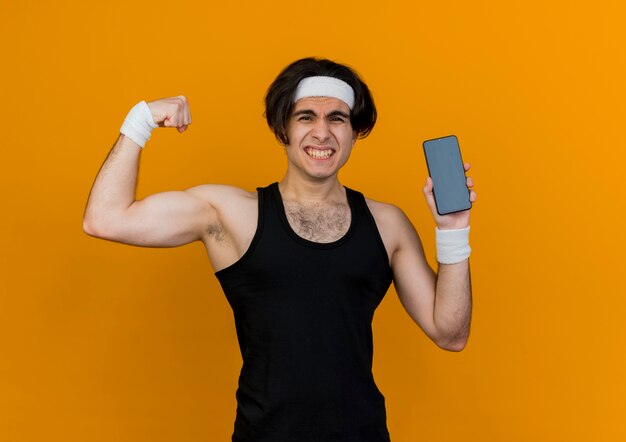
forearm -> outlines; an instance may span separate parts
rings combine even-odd
[[[109,153],[96,177],[89,196],[84,216],[84,227],[86,231],[97,229],[113,217],[127,209],[135,200],[137,177],[141,150],[140,146],[121,133],[115,144]]]
[[[444,347],[448,347],[452,350],[463,348],[469,335],[470,328],[472,304],[471,279],[469,264],[469,258],[455,264],[439,264],[437,276],[434,312],[434,322],[440,337],[440,344]]]

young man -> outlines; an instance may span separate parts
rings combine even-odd
[[[364,198],[362,194],[339,184],[338,172],[348,159],[357,138],[367,136],[376,122],[376,111],[369,89],[352,69],[329,60],[308,58],[292,63],[280,73],[266,94],[266,119],[287,155],[287,170],[282,180],[253,192],[225,185],[205,184],[182,191],[163,192],[135,201],[135,189],[140,153],[155,126],[176,127],[182,133],[192,121],[185,96],[138,103],[127,116],[118,139],[97,176],[85,212],[84,229],[89,235],[122,243],[153,247],[172,247],[202,240],[233,312],[243,363],[237,391],[237,414],[232,440],[236,442],[336,441],[389,442],[384,398],[372,377],[372,317],[392,281],[408,314],[439,347],[452,351],[462,351],[469,336],[471,312],[471,289],[469,265],[469,210],[443,216],[437,215],[430,177],[422,190],[437,225],[438,274],[427,265],[419,236],[403,212],[395,206]],[[476,194],[470,190],[470,200],[475,202]],[[468,189],[474,185],[467,177]]]

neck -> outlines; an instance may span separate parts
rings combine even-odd
[[[330,202],[345,201],[345,189],[338,180],[336,175],[327,179],[313,180],[298,179],[290,175],[288,171],[278,185],[283,199],[301,202]]]

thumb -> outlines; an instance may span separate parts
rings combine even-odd
[[[434,212],[436,212],[436,204],[434,199],[433,190],[433,185],[432,178],[427,176],[425,184],[423,188],[423,192],[425,196],[428,205],[430,209]]]

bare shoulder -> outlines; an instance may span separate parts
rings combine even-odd
[[[367,205],[371,212],[386,249],[389,256],[389,261],[393,266],[399,262],[396,258],[400,256],[401,251],[403,256],[410,256],[417,257],[423,263],[424,250],[419,236],[413,224],[402,210],[396,206],[366,198]]]
[[[232,205],[236,205],[252,201],[256,201],[257,197],[257,193],[248,191],[234,186],[219,184],[202,184],[186,189],[186,192],[200,198],[216,208]]]
[[[372,213],[375,218],[381,217],[381,221],[390,221],[394,218],[400,218],[404,216],[403,211],[398,207],[392,204],[379,201],[366,197],[365,199],[369,209]]]
[[[192,194],[211,206],[215,215],[207,230],[207,234],[217,239],[223,239],[225,234],[230,235],[235,242],[239,242],[250,236],[256,223],[258,208],[258,195],[256,191],[252,192],[234,186],[219,184],[203,184],[187,189],[188,193]]]
[[[212,208],[213,215],[208,223],[202,239],[203,239],[213,265],[216,270],[227,266],[241,257],[249,245],[256,230],[258,214],[258,192],[251,192],[234,186],[219,184],[202,184],[185,190],[203,201]]]
[[[392,204],[378,201],[366,197],[365,199],[368,207],[373,217],[389,256],[391,258],[398,249],[401,244],[403,239],[408,235],[412,236],[417,234],[412,224],[404,212],[398,207]]]
[[[368,198],[365,198],[368,207],[374,218],[379,229],[391,229],[393,230],[411,225],[411,223],[403,211],[395,205],[388,203],[382,202]]]

